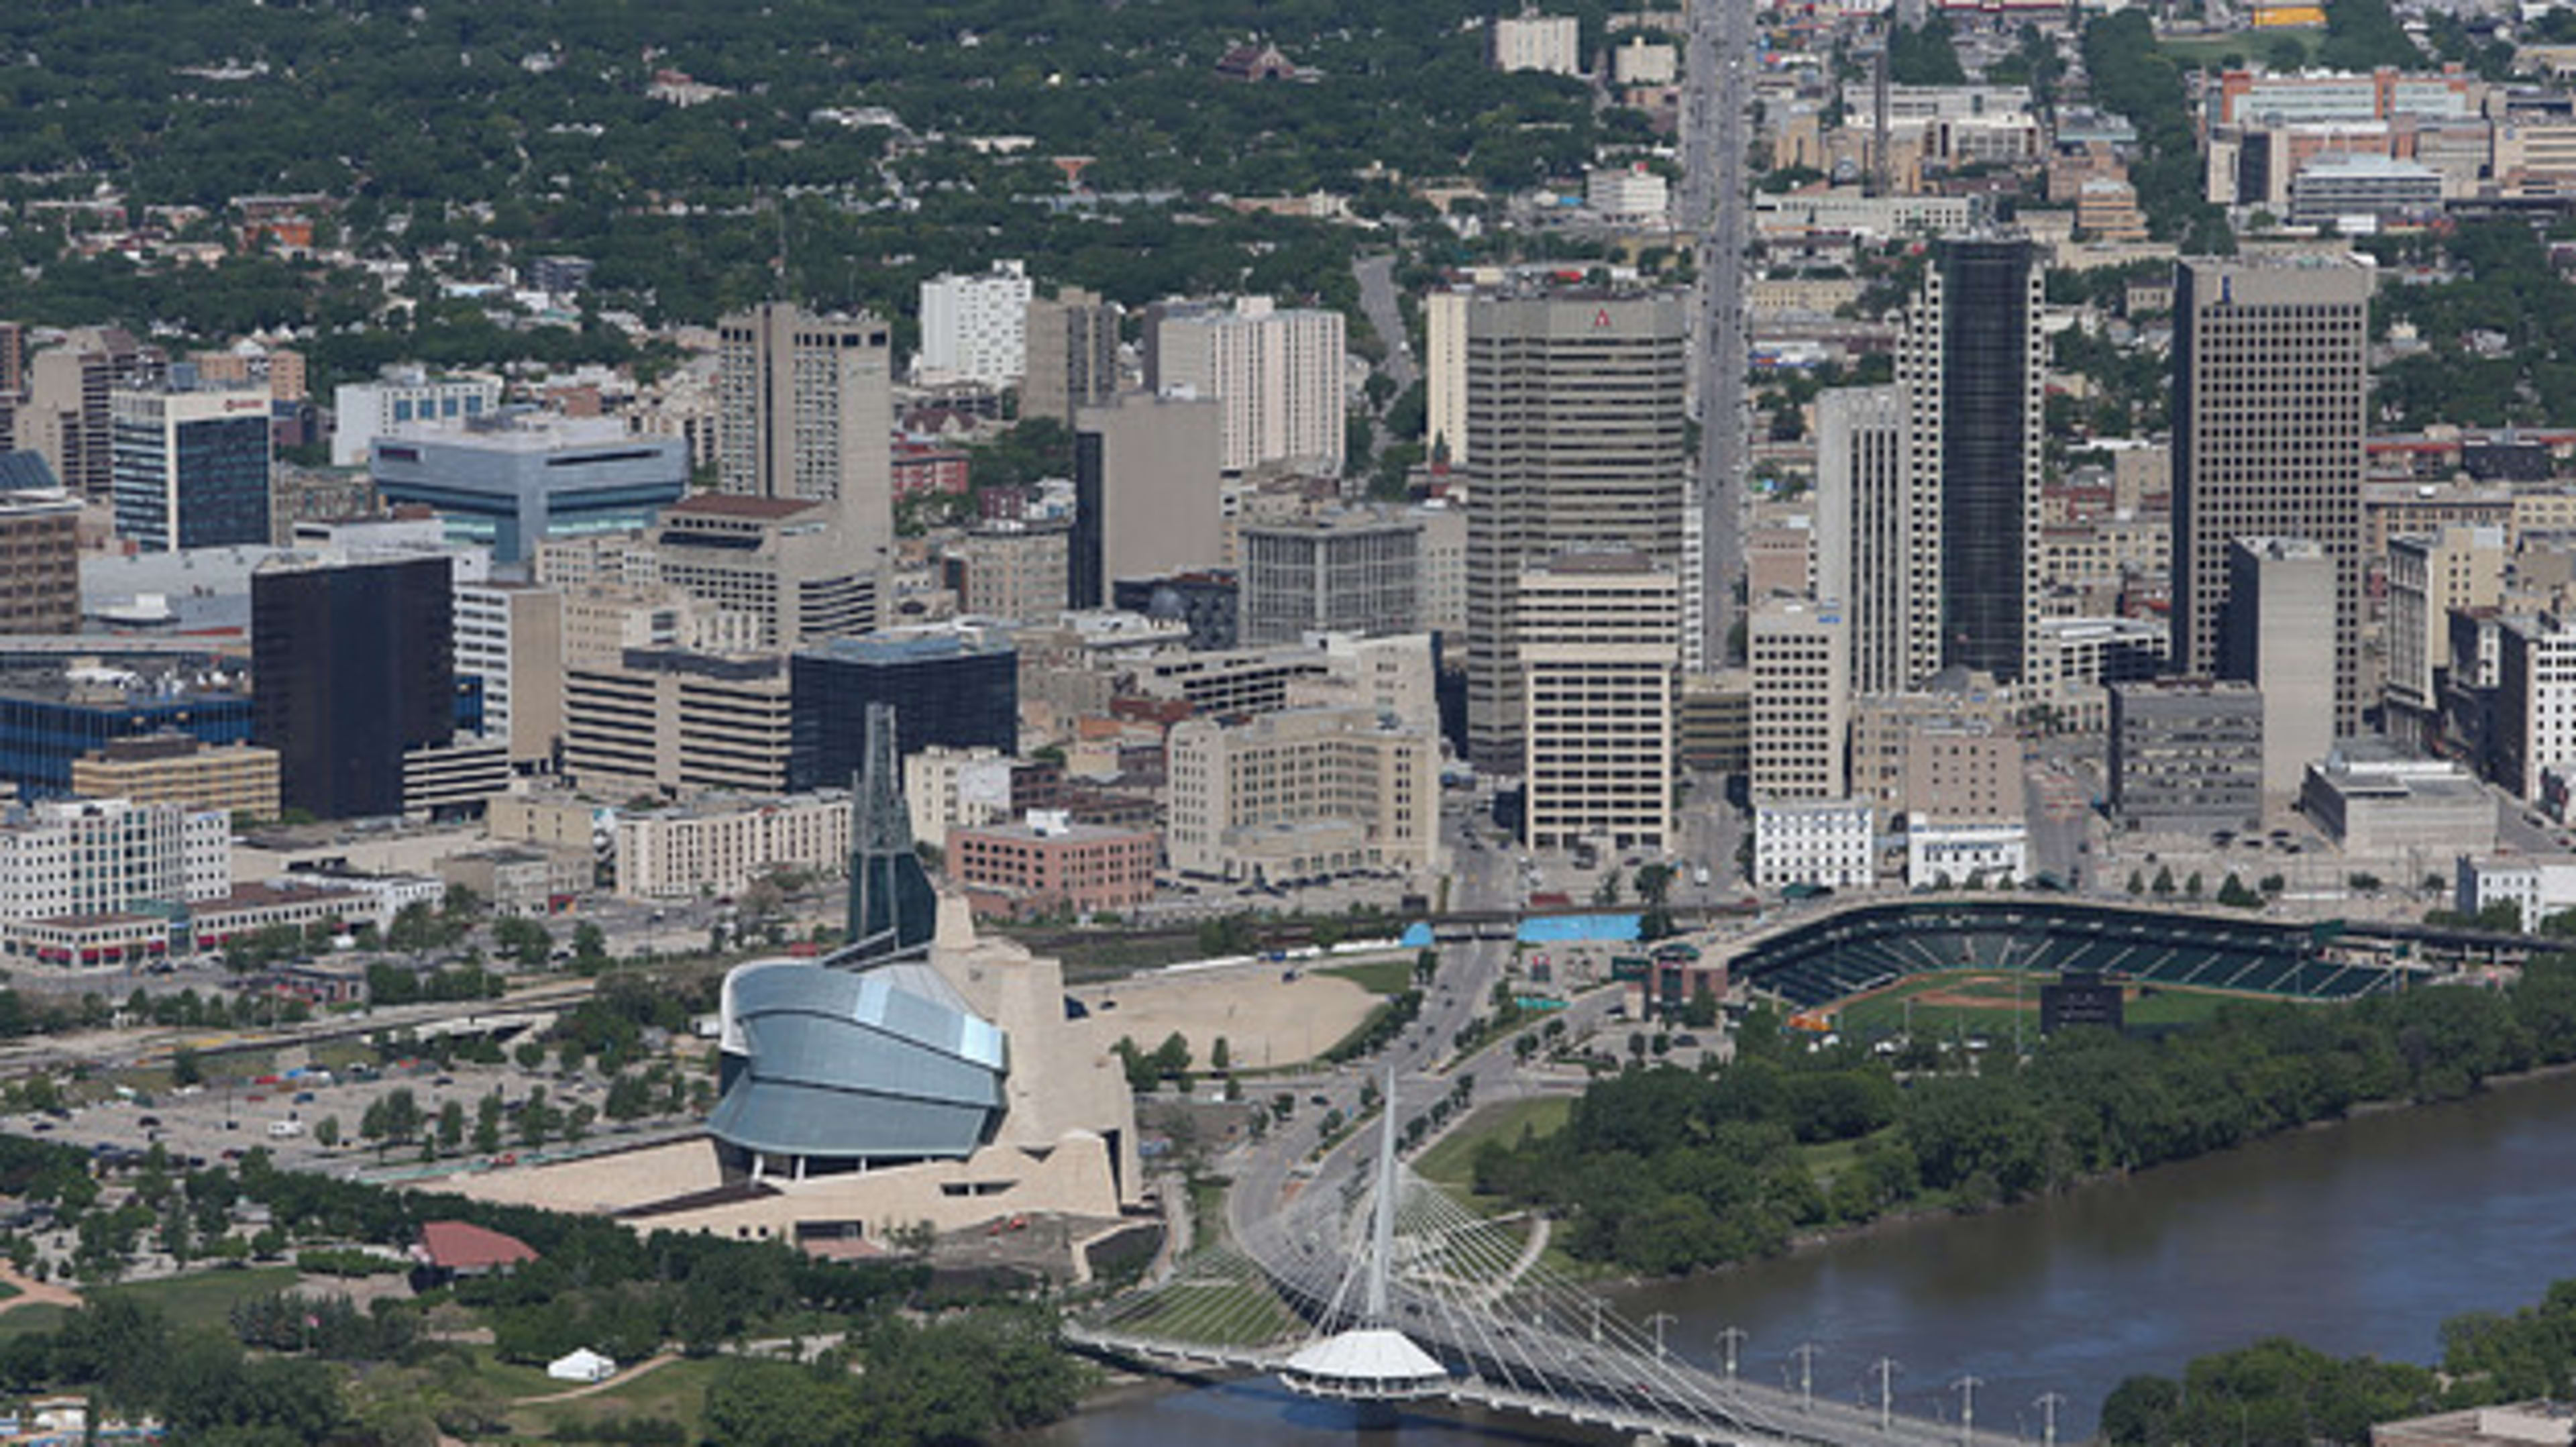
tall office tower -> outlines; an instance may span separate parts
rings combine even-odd
[[[839,526],[853,556],[881,573],[889,569],[893,542],[891,333],[887,323],[871,316],[809,317],[791,303],[773,302],[722,318],[719,331],[718,413],[720,490],[730,494],[839,502]]]
[[[142,346],[120,328],[76,330],[61,345],[37,354],[28,367],[28,393],[16,419],[17,446],[44,454],[64,486],[87,500],[107,501],[113,494],[111,391],[117,387],[142,387],[160,378],[167,362],[160,348]]]
[[[0,397],[16,399],[23,392],[26,381],[25,371],[24,326],[16,322],[0,322]]]
[[[454,736],[456,707],[451,558],[437,555],[381,561],[267,567],[253,576],[254,740],[280,754],[280,804],[329,819],[403,813],[405,753],[448,744]]]
[[[1075,513],[1068,560],[1070,604],[1077,609],[1108,606],[1116,580],[1217,567],[1223,563],[1224,539],[1221,510],[1222,408],[1212,400],[1130,395],[1107,407],[1081,409],[1075,419]]]
[[[1847,610],[1853,690],[1863,694],[1903,692],[1940,669],[1940,579],[1938,546],[1923,546],[1925,530],[1914,527],[1916,507],[1907,442],[1908,403],[1905,388],[1893,387],[1831,389],[1817,399],[1817,595],[1844,601]]]
[[[2190,259],[2180,265],[2176,292],[2172,608],[2173,667],[2183,675],[2207,675],[2217,666],[2219,632],[2228,594],[2227,546],[2239,536],[2295,536],[2320,544],[2334,563],[2336,584],[2334,720],[2337,735],[2356,733],[2359,722],[2360,505],[2368,399],[2367,320],[2373,270],[2349,257],[2288,260]]]
[[[2045,342],[2039,326],[2044,281],[2027,238],[1974,235],[1945,238],[1938,245],[1900,346],[1899,376],[1911,400],[1910,440],[1917,547],[1937,552],[1941,666],[1968,666],[2009,684],[2021,678],[2038,599],[2039,519],[2043,455]]]
[[[2241,537],[2230,541],[2229,598],[2222,623],[2218,677],[2251,683],[2261,692],[2263,721],[2263,789],[2268,807],[2287,807],[2299,794],[2306,766],[2324,759],[2334,746],[2334,662],[2331,651],[2318,645],[2332,633],[2335,602],[2333,562],[2319,545],[2303,539]]]
[[[1070,424],[1077,409],[1108,404],[1117,394],[1119,380],[1118,351],[1121,308],[1093,293],[1077,288],[1065,288],[1055,298],[1031,300],[1027,305],[1025,328],[1025,371],[1020,390],[1021,417],[1048,417]]]
[[[1223,407],[1223,466],[1230,471],[1244,471],[1267,463],[1284,463],[1339,474],[1345,459],[1345,324],[1340,312],[1306,309],[1277,309],[1269,296],[1240,297],[1230,309],[1195,303],[1159,308],[1149,321],[1148,388],[1160,394],[1185,389],[1200,397],[1217,399]]]
[[[1533,848],[1566,848],[1584,840],[1600,840],[1616,850],[1662,850],[1671,836],[1675,743],[1675,694],[1680,655],[1679,587],[1676,573],[1633,552],[1570,554],[1522,573],[1518,600],[1526,678],[1527,784],[1523,839]]]
[[[197,391],[191,370],[182,364],[163,384],[145,388],[118,388],[111,391],[113,500],[116,536],[145,551],[269,543],[271,532],[272,457],[269,394],[264,387]]]
[[[1774,598],[1755,602],[1748,616],[1748,652],[1751,692],[1748,785],[1756,801],[1843,798],[1847,789],[1851,705],[1848,639],[1844,617],[1836,603]]]
[[[1026,369],[1026,323],[1033,290],[1023,262],[1006,259],[985,273],[969,275],[945,273],[919,283],[921,350],[915,363],[924,382],[968,380],[998,389],[1020,379]]]
[[[1524,713],[1516,615],[1520,573],[1568,549],[1631,549],[1668,568],[1681,563],[1685,487],[1691,461],[1686,439],[1686,304],[1678,294],[1571,293],[1474,297],[1468,316],[1467,428],[1469,457],[1467,617],[1468,729],[1471,758],[1485,773],[1516,774],[1522,770]]]

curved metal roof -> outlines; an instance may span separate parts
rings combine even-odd
[[[1002,1031],[973,1013],[927,968],[896,968],[853,974],[797,962],[746,966],[731,973],[724,987],[724,1046],[742,1061],[708,1123],[712,1133],[728,1143],[769,1154],[876,1159],[963,1156],[984,1142],[1003,1112],[1007,1055]]]

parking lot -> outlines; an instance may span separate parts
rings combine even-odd
[[[475,1156],[473,1133],[480,1101],[497,1090],[507,1106],[526,1100],[541,1086],[550,1102],[566,1111],[583,1104],[599,1109],[606,1087],[595,1074],[460,1064],[448,1069],[421,1062],[384,1068],[373,1080],[338,1074],[208,1081],[205,1085],[73,1107],[55,1115],[18,1115],[7,1118],[0,1128],[89,1149],[95,1153],[143,1152],[156,1143],[183,1165],[208,1165],[235,1160],[254,1147],[266,1148],[283,1167],[347,1175],[378,1164],[418,1160],[419,1142],[380,1148],[359,1138],[360,1125],[372,1104],[398,1090],[410,1090],[425,1122],[422,1133],[435,1137],[439,1113],[452,1100],[464,1111],[465,1138],[443,1157]],[[667,1121],[658,1116],[628,1125],[597,1118],[590,1135],[631,1134]],[[514,1155],[519,1147],[516,1118],[506,1118],[498,1156]],[[326,1149],[316,1137],[325,1119],[337,1121],[338,1145]]]

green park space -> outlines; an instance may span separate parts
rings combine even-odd
[[[1574,1101],[1569,1097],[1544,1096],[1488,1103],[1477,1108],[1467,1119],[1413,1161],[1413,1171],[1463,1203],[1470,1200],[1473,1189],[1473,1160],[1478,1149],[1489,1140],[1514,1145],[1526,1133],[1534,1138],[1547,1136],[1562,1128],[1571,1114]]]
[[[1317,973],[1348,980],[1375,995],[1392,995],[1414,986],[1414,965],[1410,957],[1406,957],[1324,968]]]

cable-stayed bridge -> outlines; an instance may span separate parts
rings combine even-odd
[[[1166,1369],[1274,1374],[1297,1393],[1365,1404],[1448,1403],[1679,1442],[1775,1447],[1797,1444],[1869,1444],[1873,1447],[2006,1447],[2020,1438],[1974,1428],[1974,1379],[1959,1382],[1960,1419],[1944,1423],[1897,1411],[1884,1372],[1876,1404],[1856,1404],[1815,1397],[1811,1378],[1790,1389],[1742,1380],[1731,1361],[1713,1371],[1663,1339],[1663,1320],[1631,1323],[1546,1262],[1550,1224],[1537,1214],[1480,1216],[1398,1163],[1392,1109],[1386,1113],[1374,1171],[1352,1171],[1340,1186],[1321,1179],[1277,1214],[1248,1226],[1234,1243],[1209,1245],[1141,1289],[1065,1323],[1064,1340],[1080,1350]]]

